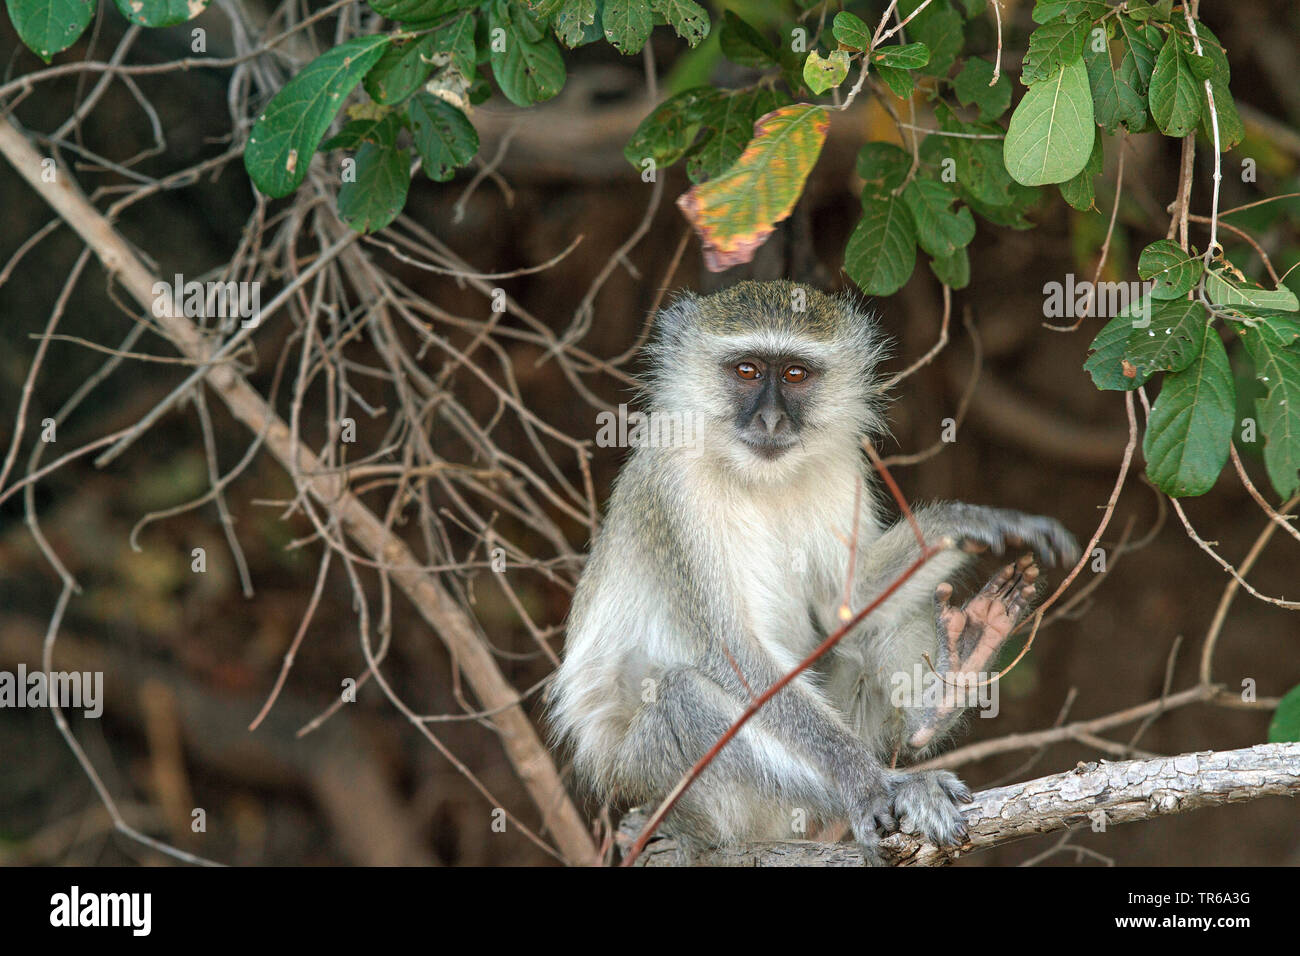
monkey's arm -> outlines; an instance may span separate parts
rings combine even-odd
[[[1068,531],[1054,519],[1008,510],[956,502],[939,502],[915,508],[914,516],[927,545],[942,548],[874,616],[876,620],[893,626],[913,617],[922,605],[930,616],[934,589],[970,563],[972,554],[991,549],[996,555],[1017,547],[1031,547],[1048,565],[1076,560],[1079,547]],[[911,523],[901,519],[868,545],[859,556],[854,596],[859,606],[875,599],[920,557],[921,550]]]

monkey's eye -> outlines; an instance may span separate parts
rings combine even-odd
[[[795,384],[799,384],[805,382],[808,377],[808,370],[802,366],[792,365],[786,368],[783,373],[783,380],[788,383]]]
[[[760,377],[759,369],[753,363],[747,362],[741,362],[735,366],[735,371],[738,376],[745,380],[753,380]]]

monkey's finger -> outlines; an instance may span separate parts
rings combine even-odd
[[[1050,565],[1073,563],[1078,558],[1079,547],[1073,536],[1058,522],[1051,518],[1023,515],[1008,530],[1007,541],[1014,546],[1029,546]]]
[[[988,598],[996,597],[1005,591],[1015,578],[1017,573],[1015,564],[1008,564],[1000,569],[994,576],[989,579],[981,589],[980,596]]]
[[[1038,576],[1033,554],[1025,554],[1012,565],[1008,565],[998,577],[1002,584],[997,593],[999,598],[1005,605],[1012,597],[1027,581],[1031,581]],[[1033,573],[1031,577],[1026,577],[1032,569]]]
[[[951,772],[940,772],[939,783],[943,790],[955,801],[965,804],[973,803],[973,796],[968,786],[961,779]]]
[[[1033,583],[1027,583],[1018,589],[1006,606],[1008,615],[1014,625],[1019,623],[1029,612],[1038,599],[1038,587]]]

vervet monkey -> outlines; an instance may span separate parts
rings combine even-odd
[[[875,371],[887,348],[875,319],[846,296],[831,296],[793,282],[745,282],[707,297],[684,294],[658,315],[645,394],[649,416],[676,424],[674,440],[640,444],[617,477],[604,522],[574,596],[563,659],[551,695],[556,736],[572,743],[576,773],[604,799],[659,802],[756,697],[794,667],[841,622],[850,567],[849,607],[855,612],[882,594],[921,554],[913,527],[887,516],[861,443],[883,431],[881,381]],[[945,845],[965,838],[958,803],[970,801],[969,789],[950,771],[906,772],[889,767],[896,756],[914,757],[932,748],[961,713],[921,706],[896,707],[890,697],[895,675],[948,669],[972,658],[973,647],[999,646],[1035,599],[1038,568],[1029,555],[1005,568],[962,610],[948,605],[952,576],[974,560],[972,550],[1028,545],[1047,563],[1074,559],[1078,545],[1055,520],[963,503],[938,503],[914,509],[925,540],[944,547],[821,661],[772,698],[719,754],[682,798],[664,828],[694,844],[806,838],[794,821],[817,825],[846,820],[869,862],[879,862],[879,838],[897,825]]]

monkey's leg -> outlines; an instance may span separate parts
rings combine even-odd
[[[921,719],[910,727],[909,746],[923,748],[968,705],[967,696],[989,678],[987,671],[993,659],[1034,602],[1039,571],[1032,555],[1026,554],[1013,564],[1007,565],[991,578],[978,593],[959,610],[948,603],[953,591],[951,584],[940,584],[935,590],[936,629],[939,641],[935,670],[945,685],[942,704],[923,710]]]
[[[672,826],[689,841],[718,843],[750,839],[791,839],[805,835],[791,825],[794,821],[847,819],[868,863],[880,863],[879,838],[896,827],[900,814],[933,841],[959,843],[965,830],[957,803],[969,800],[969,792],[955,775],[946,771],[907,773],[886,769],[857,737],[796,682],[775,696],[718,755],[679,802]],[[691,667],[667,671],[659,684],[655,701],[642,706],[631,726],[621,756],[640,783],[652,787],[646,797],[662,797],[722,735],[740,713],[740,702],[726,693],[718,683]]]
[[[694,843],[714,844],[757,839],[798,839],[804,836],[797,825],[802,821],[835,818],[843,811],[834,798],[835,786],[794,748],[772,734],[760,719],[754,719],[721,750],[677,804],[666,825],[675,835]],[[664,672],[655,683],[653,698],[643,703],[629,726],[620,754],[624,791],[635,800],[661,800],[728,729],[742,711],[744,705],[698,669],[681,666]]]

